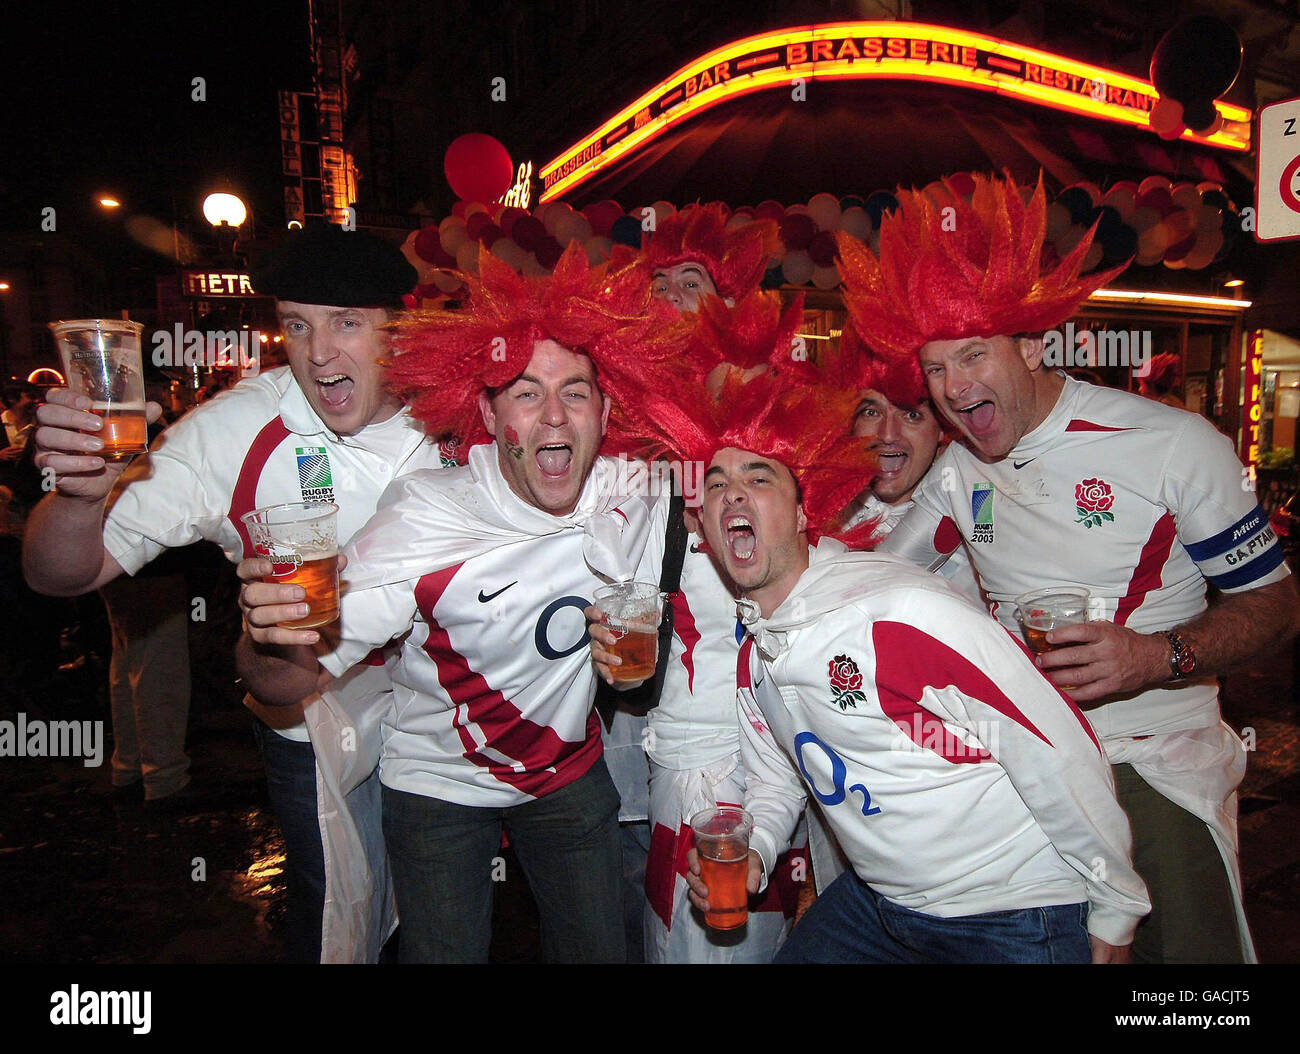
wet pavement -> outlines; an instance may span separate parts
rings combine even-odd
[[[285,899],[282,840],[267,802],[259,758],[228,657],[236,624],[221,620],[191,631],[195,688],[190,737],[194,794],[183,809],[156,811],[143,805],[138,788],[114,792],[109,783],[110,727],[101,669],[93,662],[59,674],[40,691],[15,692],[0,703],[0,720],[12,720],[20,707],[32,717],[105,721],[104,764],[88,768],[77,759],[0,757],[0,955],[9,963],[274,963],[282,958]],[[1224,709],[1228,722],[1255,740],[1242,792],[1241,848],[1249,914],[1262,962],[1300,962],[1300,726],[1291,647],[1227,678]],[[536,914],[521,879],[499,885],[492,959],[499,962],[534,962],[539,956]],[[78,646],[65,641],[65,659]],[[521,869],[507,865],[507,875],[520,876]]]

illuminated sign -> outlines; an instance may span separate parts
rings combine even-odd
[[[253,289],[249,275],[244,272],[232,271],[186,270],[181,271],[182,296],[200,299],[249,297],[257,295]]]
[[[532,189],[533,161],[522,162],[518,167],[515,183],[498,201],[507,206],[513,206],[528,209],[531,201]]]
[[[914,80],[982,90],[1076,114],[1141,127],[1149,127],[1149,113],[1159,96],[1150,81],[980,34],[909,22],[861,21],[790,29],[752,36],[717,49],[684,66],[543,167],[541,202],[552,200],[694,114],[741,95],[767,89],[791,90],[796,81],[834,78]],[[1241,151],[1250,149],[1251,111],[1220,102],[1216,105],[1226,123],[1209,137],[1185,130],[1181,139]]]
[[[1259,460],[1259,442],[1263,411],[1263,368],[1264,342],[1262,330],[1254,330],[1249,333],[1245,370],[1245,382],[1243,388],[1242,425],[1241,433],[1240,458],[1253,476]]]

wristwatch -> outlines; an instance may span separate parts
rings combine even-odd
[[[1175,630],[1160,631],[1168,641],[1172,650],[1170,665],[1173,680],[1179,680],[1191,676],[1197,669],[1197,660],[1195,654],[1189,642]]]

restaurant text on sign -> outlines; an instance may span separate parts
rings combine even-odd
[[[980,34],[919,23],[863,21],[810,26],[755,35],[718,48],[684,66],[540,169],[543,202],[550,201],[694,114],[748,92],[789,87],[792,78],[913,80],[981,90],[1092,118],[1149,128],[1149,115],[1159,96],[1152,84],[1129,75]],[[1180,138],[1212,146],[1243,151],[1250,148],[1250,111],[1218,101],[1223,127],[1210,136],[1186,130]]]

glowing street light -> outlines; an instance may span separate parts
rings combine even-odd
[[[98,199],[99,205],[107,209],[115,209],[121,207],[121,202],[117,199],[111,196],[103,196]]]
[[[247,216],[247,209],[241,199],[235,195],[226,193],[215,193],[207,196],[203,203],[202,210],[205,218],[212,226],[217,227],[226,224],[237,229],[244,223]]]
[[[8,292],[11,288],[11,284],[6,281],[0,281],[0,292]]]

